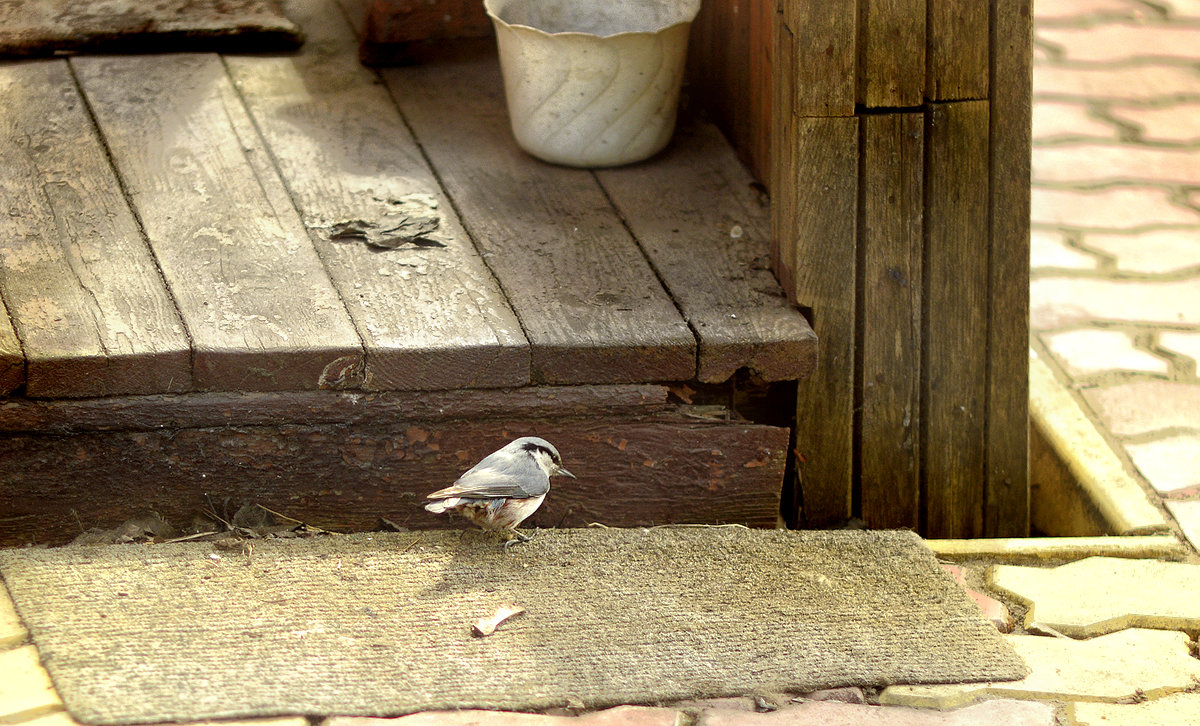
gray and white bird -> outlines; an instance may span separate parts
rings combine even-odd
[[[555,447],[542,438],[522,436],[484,458],[450,486],[428,495],[433,501],[425,505],[425,509],[434,513],[455,512],[486,530],[502,532],[509,531],[521,542],[529,541],[530,537],[517,531],[516,527],[538,509],[550,489],[550,477],[556,475],[577,478],[562,466],[560,455]],[[510,538],[505,543],[505,550],[515,541]]]

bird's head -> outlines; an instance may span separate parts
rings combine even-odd
[[[577,478],[563,467],[559,453],[553,445],[543,439],[536,437],[523,437],[512,442],[506,448],[512,449],[516,452],[522,452],[534,459],[542,470],[549,476],[562,475],[573,479]]]

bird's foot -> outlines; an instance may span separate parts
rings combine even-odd
[[[511,530],[513,536],[505,541],[503,545],[504,550],[506,553],[511,545],[518,543],[524,543],[530,541],[537,532],[537,528],[533,532],[533,534],[527,535],[515,529]]]

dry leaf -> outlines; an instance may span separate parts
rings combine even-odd
[[[507,605],[499,607],[494,615],[489,618],[482,618],[472,625],[472,634],[477,637],[482,637],[490,635],[495,632],[498,626],[506,620],[514,616],[524,613],[525,609],[519,606],[510,606]]]

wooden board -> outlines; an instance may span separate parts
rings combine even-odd
[[[269,149],[270,158],[261,160],[275,163],[366,348],[363,388],[375,390],[421,390],[525,385],[529,380],[529,350],[518,321],[492,275],[480,257],[377,76],[355,60],[355,39],[348,23],[331,0],[296,0],[288,6],[290,15],[304,30],[308,41],[300,56],[229,56],[224,61]],[[392,250],[375,249],[361,240],[332,240],[333,224],[356,219],[387,229],[409,214],[436,214],[440,225],[426,237],[437,246],[406,245]]]
[[[922,449],[925,513],[924,536],[938,538],[967,538],[983,536],[984,445],[987,387],[989,196],[988,121],[990,108],[985,100],[932,105],[927,115],[926,142],[926,198],[924,272],[926,283],[924,322]]]
[[[25,362],[22,346],[13,328],[9,314],[0,295],[0,396],[5,396],[19,389],[25,385]]]
[[[597,171],[597,176],[698,338],[697,380],[709,383],[723,382],[744,366],[765,381],[796,380],[806,377],[816,364],[816,338],[805,318],[791,306],[769,270],[769,212],[766,199],[753,188],[751,178],[714,125],[697,121],[681,125],[669,149],[652,160],[628,167]]]
[[[859,0],[857,102],[869,108],[891,108],[914,107],[921,105],[925,91],[926,17],[926,0]]]
[[[530,524],[537,526],[584,526],[595,521],[618,527],[697,522],[775,526],[788,437],[787,429],[757,425],[706,421],[672,413],[564,418],[545,412],[484,419],[393,420],[372,426],[284,425],[77,434],[64,446],[62,437],[32,434],[0,437],[0,457],[10,464],[0,474],[0,545],[65,541],[90,526],[112,527],[151,508],[178,526],[186,526],[208,495],[216,504],[254,502],[321,527],[343,531],[373,529],[381,516],[411,528],[456,526],[461,521],[431,515],[420,508],[426,494],[451,482],[480,458],[521,434],[544,435],[556,445],[578,480],[555,481],[553,491]]]
[[[1028,439],[1029,231],[1032,73],[1031,0],[999,0],[992,4],[992,69],[989,129],[991,209],[989,257],[990,293],[988,316],[988,405],[984,532],[988,537],[1020,537],[1028,535],[1030,510]]]
[[[992,3],[981,0],[926,0],[928,5],[925,98],[935,101],[968,100],[985,100],[989,94],[989,7]]]
[[[363,349],[356,332],[277,176],[261,176],[247,158],[257,140],[237,131],[251,126],[218,57],[211,55],[80,57],[71,61],[193,341],[195,387],[206,390],[283,390],[357,384],[361,376]]]
[[[695,374],[695,339],[590,171],[548,165],[520,152],[511,136],[497,60],[491,47],[475,49],[417,67],[384,69],[384,77],[414,133],[439,174],[470,233],[507,294],[531,344],[534,382],[550,383],[613,383],[691,379]]]
[[[797,175],[795,154],[788,151],[796,135],[796,118],[791,103],[784,103],[780,99],[791,99],[794,93],[793,74],[779,69],[790,68],[794,60],[794,40],[785,23],[775,22],[776,36],[774,50],[776,69],[772,77],[774,101],[772,108],[771,138],[772,158],[768,185],[771,196],[771,267],[788,297],[794,289],[795,275],[795,238],[792,232],[796,224],[793,194],[787,193]]]
[[[781,187],[789,197],[784,203],[795,214],[790,227],[776,232],[792,237],[794,301],[811,312],[811,322],[820,342],[819,362],[812,376],[798,384],[796,436],[802,499],[802,520],[806,526],[823,526],[843,522],[850,514],[851,504],[855,345],[855,254],[858,195],[858,119],[853,117],[796,118],[794,140],[780,153],[794,156],[795,176]]]
[[[779,65],[779,72],[793,75],[791,107],[798,116],[850,116],[854,114],[856,94],[856,48],[857,16],[855,3],[842,2],[813,2],[809,0],[781,0],[783,23],[790,31],[790,41],[793,46],[790,65]],[[780,98],[778,103],[789,103],[786,99]]]
[[[7,211],[0,219],[0,286],[28,360],[26,395],[38,397],[85,396],[180,391],[192,388],[191,357],[188,338],[158,269],[112,169],[65,61],[54,60],[0,66],[0,103],[7,119],[0,132],[0,193]]]
[[[481,0],[366,0],[361,57],[364,63],[373,64],[420,62],[429,51],[448,40],[491,36],[493,32],[492,22],[486,14]]]
[[[924,113],[893,113],[882,115],[864,115],[860,120],[862,138],[859,241],[860,293],[857,326],[860,335],[857,434],[862,518],[870,528],[915,528],[919,522],[920,492],[919,465],[921,337],[924,147]]]

